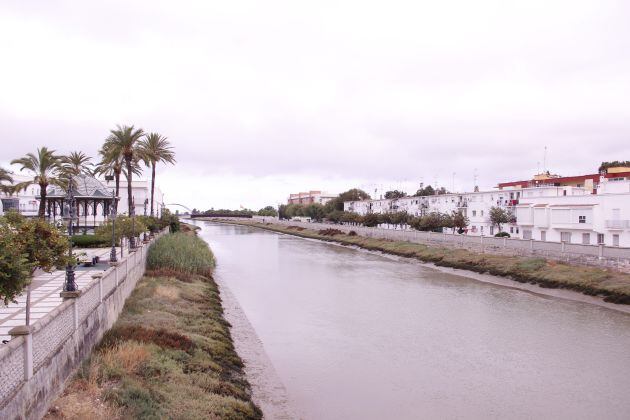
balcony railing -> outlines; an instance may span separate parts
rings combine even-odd
[[[630,220],[606,220],[606,228],[611,229],[626,229],[630,228]]]

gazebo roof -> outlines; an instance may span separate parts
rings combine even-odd
[[[97,179],[87,174],[80,174],[72,177],[72,180],[74,184],[74,193],[76,198],[112,199],[112,191]],[[58,186],[51,186],[47,191],[47,196],[52,198],[57,197],[66,197],[66,190]]]

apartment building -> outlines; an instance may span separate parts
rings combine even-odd
[[[630,247],[630,171],[628,172],[611,172],[601,175],[596,185],[595,193],[579,195],[565,195],[553,197],[535,196],[525,196],[516,207],[517,222],[521,230],[521,238],[545,241],[561,242],[592,245],[601,244],[612,246]]]
[[[470,219],[466,235],[494,235],[499,231],[490,221],[489,214],[492,207],[503,208],[515,214],[516,222],[502,226],[502,230],[517,238],[584,244],[603,244],[613,246],[630,247],[630,168],[609,168],[606,173],[564,177],[541,173],[530,180],[500,183],[496,190],[393,199],[353,201],[344,203],[344,210],[360,214],[405,211],[412,216],[420,216],[432,212],[451,213],[459,210]]]
[[[287,201],[287,204],[296,204],[307,205],[315,203],[325,205],[329,201],[337,197],[337,195],[324,192],[317,190],[313,190],[308,192],[303,192],[292,194],[291,193]]]

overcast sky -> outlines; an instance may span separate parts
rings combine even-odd
[[[284,201],[289,193],[317,188],[337,193],[357,185],[373,193],[374,187],[415,189],[422,182],[463,190],[472,190],[475,168],[481,188],[492,188],[497,182],[530,178],[543,163],[544,147],[548,147],[547,168],[563,175],[595,172],[601,160],[630,159],[630,2],[601,0],[535,1],[295,1],[1,1],[0,6],[0,164],[45,145],[63,152],[80,149],[93,156],[115,124],[132,124],[168,136],[177,153],[178,165],[158,170],[158,181],[168,201],[199,208],[244,207],[258,208]]]

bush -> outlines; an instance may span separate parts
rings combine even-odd
[[[512,236],[507,232],[500,232],[494,235],[496,237],[505,237],[509,238]]]
[[[357,236],[357,235],[356,231],[352,230],[350,232],[349,230],[348,236]]]
[[[211,251],[205,242],[196,236],[192,235],[188,235],[180,232],[164,236],[151,245],[148,252],[147,259],[147,268],[151,270],[173,270],[188,274],[210,275],[215,264],[215,260]]]
[[[111,246],[111,234],[109,240],[101,236],[97,235],[74,235],[72,238],[72,242],[73,246],[80,248],[105,248]]]
[[[129,239],[132,237],[138,237],[142,232],[146,232],[147,228],[143,222],[142,218],[138,216],[134,220],[127,216],[117,216],[115,220],[115,242],[119,246],[121,237],[125,237]],[[112,222],[108,220],[105,224],[98,227],[95,232],[95,236],[99,236],[107,243],[111,244],[112,238]]]
[[[319,230],[318,233],[319,235],[328,236],[333,236],[343,234],[343,233],[341,230],[329,228],[327,229]]]

